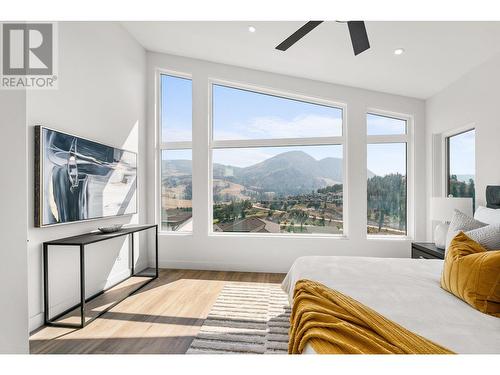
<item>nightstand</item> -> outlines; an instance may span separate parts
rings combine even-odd
[[[411,257],[414,259],[444,259],[444,249],[439,249],[432,243],[420,243],[412,242],[412,246]]]

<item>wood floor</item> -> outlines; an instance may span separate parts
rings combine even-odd
[[[269,283],[281,283],[285,275],[280,274],[205,271],[161,269],[159,278],[120,303],[84,328],[79,330],[53,327],[44,327],[33,333],[30,338],[30,352],[34,354],[48,353],[61,354],[65,353],[72,354],[143,354],[162,353],[181,354],[186,352],[221,290],[228,281],[235,281]],[[118,296],[121,290],[115,290],[95,300],[92,307],[97,310],[110,303],[111,296]],[[126,291],[127,285],[123,285],[122,291]]]

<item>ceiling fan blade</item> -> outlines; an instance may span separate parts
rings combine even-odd
[[[361,53],[370,48],[370,44],[368,38],[364,22],[362,21],[349,21],[347,22],[352,44],[353,46],[354,54],[357,55]]]
[[[276,49],[283,51],[285,51],[298,41],[315,28],[324,21],[309,21],[300,28],[276,47]]]

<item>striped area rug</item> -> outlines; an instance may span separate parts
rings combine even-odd
[[[288,347],[288,336],[290,313],[290,309],[287,296],[278,284],[230,282],[224,286],[199,332],[186,354],[286,354]]]

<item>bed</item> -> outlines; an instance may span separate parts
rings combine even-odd
[[[295,261],[283,282],[282,287],[289,296],[290,304],[293,304],[293,295],[296,282],[302,279],[316,281],[351,297],[399,325],[456,353],[485,354],[500,354],[500,318],[485,314],[473,308],[463,301],[439,287],[444,260],[392,258],[349,257],[323,256],[309,256],[299,258]],[[487,207],[490,211],[489,215],[476,218],[487,224],[500,224],[500,216],[494,210],[500,209],[500,186],[487,186],[486,191]],[[302,353],[315,354],[314,348],[308,344]]]
[[[295,283],[301,279],[314,280],[351,297],[411,331],[420,335],[457,353],[486,354],[500,354],[500,319],[477,311],[461,300],[440,288],[440,280],[443,261],[418,259],[320,256],[306,256],[296,260],[281,285],[288,295],[291,304]],[[303,353],[314,354],[314,349],[308,344]]]

